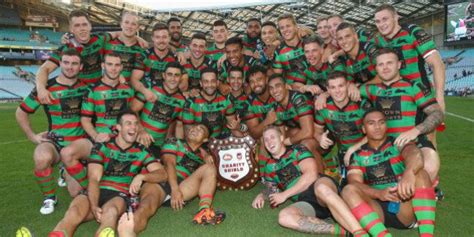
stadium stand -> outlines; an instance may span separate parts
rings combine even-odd
[[[21,19],[16,9],[8,8],[9,7],[0,6],[0,21],[2,25],[11,25],[20,26],[22,23]]]

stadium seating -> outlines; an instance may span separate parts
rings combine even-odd
[[[2,79],[4,80],[0,80],[0,88],[13,94],[23,97],[27,96],[30,93],[34,86],[34,84],[32,83],[27,82],[21,79]]]
[[[20,26],[22,23],[21,19],[16,9],[8,8],[9,7],[0,6],[0,21],[2,24],[3,25],[13,25]],[[1,32],[0,35],[2,35]]]

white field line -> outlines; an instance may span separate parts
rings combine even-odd
[[[448,112],[446,112],[446,114],[451,116],[459,118],[470,122],[474,123],[474,119],[473,119],[466,117],[456,114]]]

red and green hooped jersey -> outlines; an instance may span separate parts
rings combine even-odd
[[[238,116],[242,119],[243,119],[247,110],[247,106],[248,106],[247,102],[248,98],[246,94],[243,92],[238,96],[236,97],[231,94],[233,93],[229,93],[227,96],[227,99],[231,102]]]
[[[178,42],[170,41],[169,45],[170,43],[170,45],[175,48],[177,53],[179,52],[183,52],[186,51],[186,45],[181,42],[182,41]]]
[[[201,71],[209,67],[214,68],[216,67],[215,63],[209,58],[208,57],[204,57],[204,61],[199,65],[196,66],[192,64],[190,59],[187,60],[186,64],[183,65],[184,69],[185,69],[188,76],[188,90],[195,89],[201,89],[200,81],[201,79]]]
[[[426,86],[430,86],[430,82],[425,69],[425,58],[427,57],[436,50],[436,46],[431,36],[420,27],[411,23],[410,25],[402,25],[400,31],[391,39],[386,38],[379,33],[377,33],[371,41],[379,48],[390,48],[396,51],[402,63],[400,73],[405,79],[414,80],[421,79]]]
[[[390,187],[396,186],[398,179],[402,176],[405,169],[404,159],[394,142],[395,138],[390,136],[388,136],[385,142],[377,149],[370,148],[367,143],[352,154],[349,170],[360,170],[363,174],[364,183],[373,188],[381,190]]]
[[[369,43],[365,43],[359,42],[359,51],[354,61],[350,56],[346,54],[340,57],[340,60],[336,60],[331,66],[333,67],[335,71],[342,71],[348,73],[347,81],[362,84],[373,79],[377,73],[375,69],[375,65],[373,62],[372,57],[374,54],[375,48]]]
[[[186,141],[181,139],[172,138],[168,138],[163,146],[161,150],[161,155],[168,154],[174,155],[176,158],[176,171],[179,182],[187,178],[201,166],[205,163],[200,155],[199,150],[193,151]]]
[[[374,35],[373,32],[365,28],[357,28],[356,31],[357,34],[360,42],[364,44],[368,42],[372,39]]]
[[[169,50],[168,54],[161,58],[156,54],[153,47],[147,50],[136,59],[134,69],[140,70],[145,72],[145,76],[146,80],[155,81],[162,81],[163,77],[162,73],[165,72],[167,64],[173,62],[179,62],[175,54]]]
[[[206,56],[212,59],[212,61],[217,62],[225,53],[225,47],[221,49],[217,48],[216,44],[214,42],[205,52]]]
[[[96,143],[90,156],[89,162],[103,165],[103,174],[99,184],[100,189],[104,189],[127,193],[128,193],[130,185],[135,175],[139,174],[143,168],[154,162],[158,162],[160,160],[155,159],[150,151],[142,145],[136,142],[126,149],[121,149],[116,143],[116,138],[112,138],[111,141],[104,143]]]
[[[305,57],[303,48],[301,40],[296,47],[289,46],[284,42],[282,42],[275,52],[273,68],[278,69],[282,69],[285,76],[286,82],[291,85],[297,82],[305,84],[305,79],[303,73],[306,67],[305,64]]]
[[[98,133],[103,133],[112,134],[115,126],[117,122],[116,121],[117,115],[128,108],[131,101],[134,95],[134,90],[129,85],[120,83],[113,87],[104,83],[100,79],[100,81],[89,87],[82,104],[81,116],[90,117],[95,121],[95,128]]]
[[[83,67],[78,77],[81,80],[87,84],[91,84],[96,82],[100,80],[102,76],[102,71],[101,64],[103,60],[104,51],[104,47],[106,42],[110,41],[110,34],[91,34],[91,37],[88,43],[76,47],[71,43],[66,44],[60,47],[52,54],[48,60],[59,66],[61,61],[62,53],[68,49],[74,48],[81,53]]]
[[[210,137],[215,138],[219,136],[226,127],[226,116],[235,114],[235,109],[232,104],[230,100],[223,95],[216,91],[216,95],[214,99],[210,101],[208,101],[201,95],[194,97],[189,98],[186,103],[185,108],[183,115],[183,120],[184,124],[189,124],[200,123],[205,125],[209,129]]]
[[[300,128],[299,119],[304,116],[309,115],[312,117],[314,114],[312,104],[312,100],[308,99],[306,95],[293,90],[289,90],[289,95],[288,105],[284,106],[278,103],[273,99],[271,100],[272,104],[274,101],[274,109],[276,113],[277,117],[277,122],[276,120],[275,125],[279,126],[284,125],[290,128]]]
[[[423,114],[423,109],[431,105],[436,103],[434,92],[427,87],[420,81],[415,81],[404,79],[395,82],[390,85],[386,85],[382,83],[376,84],[366,84],[362,86],[360,90],[362,98],[366,98],[378,109],[384,112],[387,120],[388,131],[387,132],[389,135],[397,137],[401,133],[410,130],[417,124]]]
[[[243,74],[244,82],[248,82],[248,72],[252,66],[254,66],[258,64],[258,62],[255,58],[245,55],[244,56],[244,66],[242,67],[243,71]],[[224,82],[227,82],[227,79],[229,71],[232,67],[229,61],[227,60],[226,59],[222,65],[222,66],[220,74],[219,79]]]
[[[285,152],[279,159],[267,158],[259,161],[261,169],[260,173],[262,174],[264,180],[271,182],[276,183],[279,189],[284,191],[294,186],[298,181],[302,175],[301,169],[299,163],[303,160],[309,158],[313,158],[313,155],[304,145],[298,144],[284,148],[287,150]],[[290,198],[294,201],[296,201],[299,195],[295,195]]]
[[[331,65],[327,62],[322,64],[320,68],[318,69],[314,66],[310,66],[308,65],[303,72],[304,79],[306,85],[318,85],[322,90],[326,91],[327,87],[327,81],[329,73],[333,71],[334,70],[341,70],[338,68],[342,68],[342,64],[335,64],[336,67],[337,65],[337,69],[333,69]]]
[[[249,120],[254,118],[258,118],[259,123],[263,121],[265,119],[266,115],[270,110],[274,108],[274,102],[271,96],[268,97],[267,101],[262,101],[256,94],[252,92],[248,97],[247,104],[247,109],[242,120]]]
[[[43,107],[48,119],[48,131],[54,133],[58,138],[57,142],[61,146],[67,146],[71,142],[85,136],[85,132],[82,127],[80,121],[80,114],[83,97],[87,90],[87,86],[79,80],[71,86],[64,85],[59,83],[56,78],[48,80],[46,89],[52,94],[53,98],[52,103],[43,105]],[[20,108],[25,112],[30,114],[35,112],[41,105],[38,99],[36,87],[24,100],[20,105]]]
[[[167,133],[170,124],[177,119],[182,121],[183,112],[186,101],[185,97],[179,91],[172,94],[169,94],[164,88],[161,82],[157,82],[149,89],[157,96],[157,100],[154,102],[147,102],[144,95],[138,92],[135,97],[144,103],[143,109],[140,114],[141,123],[144,128],[155,140],[154,145],[161,147],[165,140]]]
[[[257,48],[257,44],[259,43],[260,39],[259,37],[251,38],[246,34],[244,34],[242,38],[242,42],[244,47],[244,50],[248,50],[252,52],[254,52]]]
[[[136,44],[129,46],[125,45],[121,40],[117,38],[118,39],[113,39],[105,43],[105,51],[104,55],[114,52],[120,55],[123,68],[121,74],[129,82],[131,75],[132,71],[135,65],[135,61],[146,51],[138,45],[138,41]]]
[[[315,112],[315,120],[316,124],[326,127],[335,137],[340,150],[346,151],[350,147],[361,140],[364,136],[362,129],[362,118],[365,113],[371,106],[370,102],[363,100],[360,102],[349,101],[342,109],[338,107],[330,97],[327,102],[326,108]]]

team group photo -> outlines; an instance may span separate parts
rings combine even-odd
[[[0,108],[2,121],[0,145],[2,192],[3,199],[1,236],[33,237],[112,236],[343,236],[472,236],[474,232],[471,182],[474,177],[470,171],[474,137],[474,0],[428,1],[324,1],[292,0],[258,1],[217,1],[19,0],[0,0]]]

